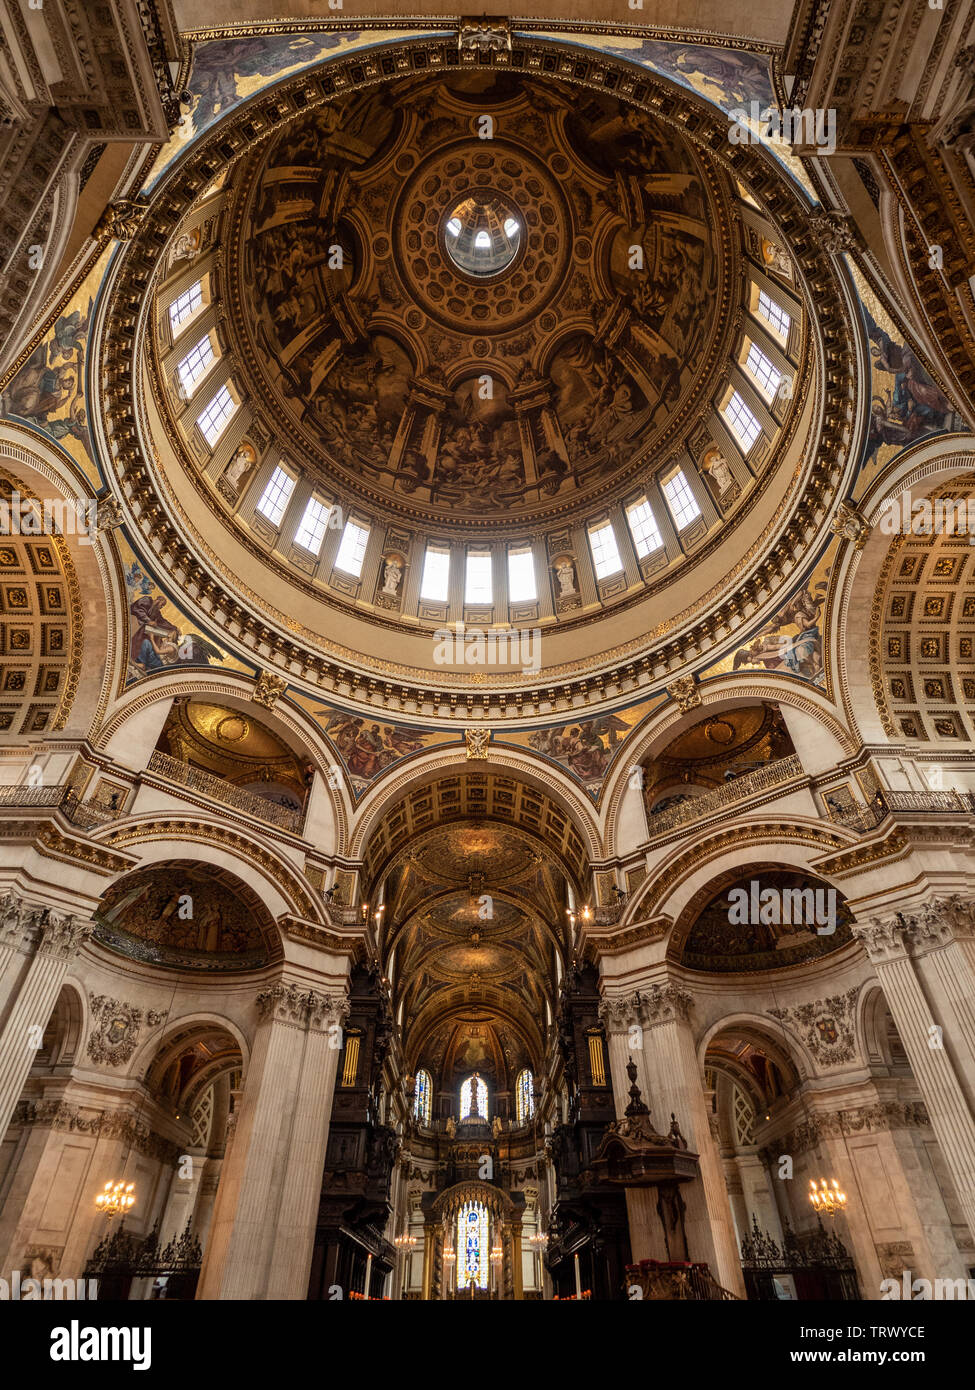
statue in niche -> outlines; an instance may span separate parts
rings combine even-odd
[[[235,452],[225,468],[224,479],[229,486],[236,491],[240,489],[244,477],[251,465],[255,460],[255,454],[250,445],[242,444]]]
[[[576,591],[574,564],[571,559],[566,558],[558,562],[555,567],[556,576],[560,586],[559,598],[572,596]]]
[[[719,498],[729,492],[737,489],[737,484],[727,460],[721,452],[717,449],[709,451],[703,462],[705,471],[711,479]]]
[[[385,558],[384,565],[384,576],[382,590],[383,594],[390,597],[397,597],[403,574],[403,566],[398,556],[393,555]]]

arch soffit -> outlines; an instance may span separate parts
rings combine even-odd
[[[140,856],[139,864],[109,878],[106,889],[122,878],[168,860],[193,860],[233,873],[254,890],[275,922],[283,916],[296,916],[325,924],[324,906],[292,862],[274,850],[269,841],[260,841],[241,825],[229,830],[223,822],[179,813],[160,816],[155,812],[113,823],[97,831],[98,837],[114,848],[124,848]]]
[[[430,1212],[435,1219],[453,1215],[457,1211],[468,1201],[483,1203],[490,1212],[511,1219],[518,1210],[512,1198],[500,1188],[493,1184],[474,1179],[470,1179],[457,1184],[441,1193],[431,1205]]]
[[[114,547],[106,535],[95,535],[89,540],[62,528],[60,538],[75,573],[66,577],[84,614],[83,653],[77,687],[63,718],[65,726],[88,735],[107,699],[115,677],[119,648],[119,615],[124,612],[120,571],[114,559]],[[40,500],[69,503],[91,500],[93,488],[76,463],[38,432],[7,420],[0,420],[0,467],[24,484],[25,491]]]
[[[247,1038],[237,1023],[225,1015],[204,1010],[191,1010],[185,1014],[167,1018],[149,1032],[140,1042],[128,1066],[127,1075],[141,1081],[155,1061],[167,1050],[174,1050],[181,1040],[188,1042],[200,1032],[212,1032],[216,1027],[226,1032],[240,1051],[243,1071],[246,1075],[250,1054],[250,1046]]]
[[[839,570],[831,608],[838,620],[828,624],[831,635],[829,660],[838,677],[836,684],[845,719],[859,742],[888,742],[891,736],[883,726],[871,676],[871,659],[879,656],[879,634],[871,616],[884,565],[898,536],[885,534],[877,525],[888,503],[909,492],[921,498],[959,473],[975,469],[975,437],[968,435],[938,436],[907,449],[887,465],[872,482],[856,506],[871,527],[864,546],[858,551],[852,544],[841,548]],[[864,615],[870,624],[869,643],[862,642]]]
[[[629,903],[621,927],[643,918],[670,918],[670,950],[678,923],[696,897],[725,872],[742,868],[741,849],[758,850],[760,858],[768,858],[774,853],[776,862],[817,877],[824,877],[814,866],[820,856],[857,842],[856,834],[838,827],[826,829],[818,822],[795,817],[788,825],[759,822],[743,826],[706,831],[675,859],[666,859],[642,887],[631,907]],[[708,872],[707,884],[689,896],[685,885],[705,867]],[[676,909],[668,913],[668,905]]]
[[[437,780],[440,774],[466,771],[487,774],[501,772],[519,780],[553,800],[572,822],[591,862],[603,858],[600,829],[594,806],[585,804],[584,794],[568,777],[528,750],[522,751],[506,745],[490,743],[488,760],[468,759],[465,745],[449,745],[421,755],[407,768],[390,770],[366,795],[357,809],[350,836],[349,857],[361,859],[366,844],[385,816],[409,793]]]

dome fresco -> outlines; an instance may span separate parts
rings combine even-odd
[[[0,1283],[80,1280],[84,1299],[254,1302],[720,1301],[722,1316],[796,1357],[777,1304],[816,1301],[805,1333],[856,1324],[839,1304],[960,1286],[975,1267],[975,881],[971,866],[975,788],[975,353],[969,260],[975,244],[975,0],[838,5],[608,7],[574,18],[538,0],[519,19],[395,16],[372,8],[185,0],[26,5],[3,30],[0,242]],[[186,1339],[174,1306],[153,1357],[174,1373]],[[720,1371],[725,1339],[699,1352]]]

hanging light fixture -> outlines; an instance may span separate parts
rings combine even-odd
[[[134,1183],[125,1184],[122,1180],[114,1182],[110,1180],[96,1197],[95,1202],[96,1208],[110,1218],[118,1214],[125,1215],[136,1202]]]
[[[831,1216],[846,1208],[847,1196],[840,1188],[837,1179],[821,1179],[818,1185],[815,1180],[810,1180],[809,1200],[819,1214],[825,1213]]]
[[[417,1243],[417,1238],[407,1230],[394,1239],[394,1245],[400,1249],[414,1247]],[[444,1257],[446,1259],[446,1251]]]

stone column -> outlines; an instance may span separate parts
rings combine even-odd
[[[666,1134],[674,1114],[690,1150],[699,1154],[699,1180],[683,1185],[680,1192],[686,1205],[685,1226],[690,1259],[708,1261],[716,1280],[731,1292],[744,1296],[744,1286],[731,1211],[720,1158],[711,1130],[690,1020],[691,996],[677,982],[662,980],[621,999],[607,1000],[607,1015],[615,1021],[618,1040],[609,1050],[617,1099],[629,1093],[625,1072],[626,1048],[639,1039],[643,1047],[631,1048],[655,1128]],[[627,1208],[631,1218],[643,1215],[631,1237],[635,1249],[654,1248],[655,1238],[645,1204],[634,1203]],[[631,1031],[633,1024],[640,1024],[639,1035]]]
[[[260,1020],[242,1094],[239,1119],[224,1161],[198,1293],[201,1299],[304,1298],[307,1288],[340,1038],[336,1025],[346,1007],[344,996],[322,994],[295,983],[279,981],[256,998]]]
[[[875,969],[916,1080],[922,1092],[931,1122],[947,1161],[970,1232],[975,1239],[975,1120],[972,1097],[975,1084],[975,973],[973,969],[972,906],[955,899],[942,899],[923,905],[918,911],[874,919],[853,927]]]
[[[0,1135],[5,1133],[33,1063],[44,1030],[53,1011],[71,959],[92,928],[92,922],[48,909],[22,914],[15,931],[22,949],[32,939],[37,942],[33,957],[14,994],[0,1036]]]

